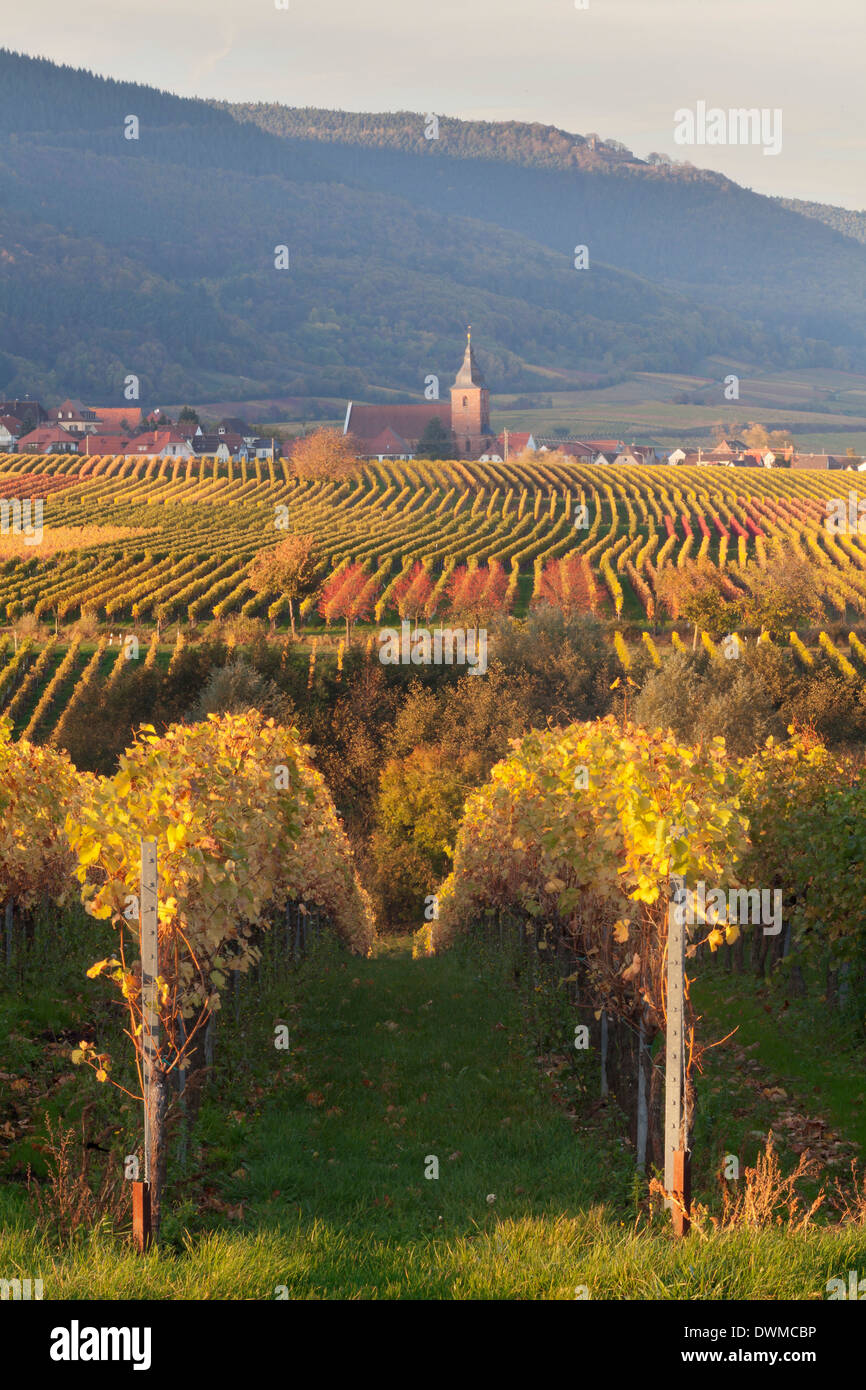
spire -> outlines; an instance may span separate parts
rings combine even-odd
[[[471,343],[471,325],[467,330],[467,340],[463,363],[455,379],[454,388],[477,387],[486,387],[486,381],[474,355]]]

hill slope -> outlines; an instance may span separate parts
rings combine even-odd
[[[125,373],[140,375],[144,403],[185,394],[201,399],[262,394],[375,396],[377,387],[417,394],[427,372],[450,376],[466,321],[472,321],[488,378],[495,390],[564,389],[641,370],[688,371],[708,356],[782,365],[866,366],[866,251],[832,229],[708,173],[643,164],[625,151],[545,128],[442,121],[439,141],[425,141],[422,116],[361,117],[272,107],[226,108],[111,79],[0,51],[0,170],[6,211],[0,214],[0,393],[80,394],[119,403]],[[575,243],[590,246],[590,271],[572,268]],[[124,120],[132,112],[141,121],[138,140],[124,139]],[[290,270],[274,269],[274,248],[289,246]]]

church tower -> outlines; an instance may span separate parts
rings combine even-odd
[[[489,392],[482,372],[471,348],[471,327],[467,332],[467,341],[463,363],[451,389],[451,423],[459,456],[473,458],[483,451],[492,436],[489,415]]]

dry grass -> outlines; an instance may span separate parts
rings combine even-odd
[[[117,1159],[100,1145],[112,1132],[112,1125],[95,1137],[91,1131],[91,1120],[95,1102],[91,1102],[82,1112],[79,1132],[56,1125],[46,1116],[46,1139],[44,1147],[48,1166],[48,1178],[43,1182],[37,1181],[28,1168],[28,1190],[43,1231],[53,1231],[63,1240],[68,1240],[83,1229],[91,1229],[106,1218],[115,1229],[128,1216],[128,1201]],[[99,1161],[94,1161],[94,1155],[99,1155]]]
[[[788,1175],[783,1175],[771,1131],[768,1135],[763,1153],[758,1156],[755,1166],[745,1168],[742,1185],[732,1189],[732,1184],[721,1176],[722,1216],[711,1215],[704,1204],[693,1202],[690,1214],[692,1227],[706,1238],[708,1225],[718,1232],[746,1228],[753,1230],[781,1226],[793,1233],[805,1231],[815,1214],[828,1198],[823,1185],[810,1201],[798,1189],[799,1183],[814,1181],[820,1171],[820,1164],[805,1151],[799,1157],[796,1168]],[[841,1215],[839,1224],[862,1224],[866,1218],[866,1177],[860,1192],[855,1173],[854,1195],[843,1193],[837,1182]],[[649,1186],[650,1199],[669,1197],[659,1179],[652,1179]]]
[[[31,535],[29,545],[24,535],[11,534],[0,536],[0,561],[15,558],[34,559],[43,559],[72,550],[127,541],[150,533],[147,528],[116,526],[89,526],[79,527],[64,526],[53,528],[45,527],[40,541],[36,545]]]

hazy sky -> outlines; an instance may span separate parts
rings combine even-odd
[[[624,141],[641,156],[654,149],[721,171],[755,190],[866,208],[866,86],[862,74],[866,42],[865,0],[589,0],[585,10],[566,0],[288,0],[288,10],[277,10],[277,0],[76,0],[28,0],[27,5],[1,0],[3,45],[116,77],[153,84],[186,95],[372,111],[407,109],[462,117],[535,121]],[[674,142],[674,113],[703,101],[708,107],[781,109],[781,153],[766,156],[760,146],[681,146]]]

